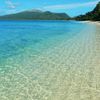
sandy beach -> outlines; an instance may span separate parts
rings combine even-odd
[[[93,24],[100,25],[100,21],[81,21],[84,23],[88,23]]]

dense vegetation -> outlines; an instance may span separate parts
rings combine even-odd
[[[70,17],[65,13],[54,13],[47,11],[44,12],[40,11],[36,10],[38,11],[34,10],[36,11],[33,10],[31,11],[26,11],[14,14],[11,14],[3,16],[0,17],[1,20],[68,20]]]
[[[93,11],[89,12],[84,15],[81,15],[74,18],[74,19],[79,20],[87,20],[100,21],[100,1],[96,6]]]

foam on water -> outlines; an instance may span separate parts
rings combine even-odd
[[[46,22],[40,21],[34,21],[26,22],[28,21],[20,22],[11,22],[7,21],[9,22],[0,22],[0,58],[0,100],[82,100],[99,100],[100,98],[100,77],[99,79],[100,73],[100,61],[99,63],[100,55],[100,31],[99,26],[84,23],[80,23],[69,21],[44,21]]]

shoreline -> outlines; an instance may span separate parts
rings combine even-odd
[[[100,25],[100,21],[81,21],[84,23],[88,23],[93,24]]]

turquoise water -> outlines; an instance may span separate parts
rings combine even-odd
[[[0,21],[0,100],[81,100],[81,98],[83,98],[82,100],[100,100],[98,99],[93,99],[99,96],[98,92],[99,93],[95,87],[96,84],[99,89],[99,82],[100,82],[99,78],[94,75],[99,67],[100,67],[99,62],[98,60],[100,56],[99,47],[99,34],[98,34],[100,31],[98,26],[92,24],[73,21]],[[86,92],[86,88],[84,87],[87,87],[88,93]],[[95,66],[95,69],[92,68],[92,66]],[[92,80],[91,77],[95,77]],[[92,94],[95,97],[91,97]],[[84,95],[83,97],[81,96]]]
[[[33,51],[33,53],[39,53],[43,52],[43,51],[48,49],[53,46],[51,44],[53,43],[55,46],[55,43],[59,43],[59,41],[60,41],[64,38],[68,39],[72,38],[77,35],[80,30],[85,27],[87,27],[83,24],[70,21],[20,21],[1,21],[0,24],[0,58],[13,56],[14,55],[20,54],[22,52],[23,54],[23,50],[26,50],[29,46]]]

